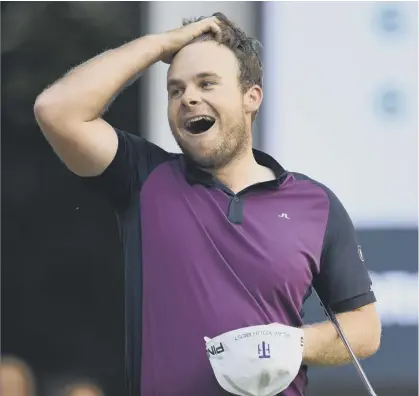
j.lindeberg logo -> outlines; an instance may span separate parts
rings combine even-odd
[[[282,213],[278,215],[279,218],[290,219],[290,218],[287,213]]]

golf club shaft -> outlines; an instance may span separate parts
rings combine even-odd
[[[334,326],[351,357],[353,363],[364,385],[370,396],[377,396],[374,390],[361,366],[359,361],[348,342],[336,317],[332,310],[324,305],[320,297],[315,290],[314,291],[322,305],[325,309],[327,315]]]

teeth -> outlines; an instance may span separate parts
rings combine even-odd
[[[185,124],[187,127],[191,127],[191,124],[194,122],[200,121],[201,120],[212,121],[214,120],[210,117],[206,116],[196,116],[198,117],[194,117],[188,120]]]

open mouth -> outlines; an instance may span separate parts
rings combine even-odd
[[[208,116],[198,116],[190,119],[186,121],[184,125],[186,130],[190,133],[193,134],[199,134],[203,133],[207,131],[214,125],[215,121],[216,120],[212,117]]]

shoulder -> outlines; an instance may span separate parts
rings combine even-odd
[[[114,208],[121,210],[125,210],[135,199],[144,184],[151,174],[164,163],[178,159],[181,155],[168,152],[155,144],[140,136],[115,128],[118,139],[118,145],[116,153],[113,159],[103,173],[95,177],[83,178],[84,182],[107,197]]]
[[[149,175],[157,166],[164,162],[177,158],[180,154],[171,153],[165,150],[154,143],[140,136],[129,133],[119,129],[115,129],[118,137],[118,148],[114,163],[127,165],[133,170],[138,169],[142,175],[141,179],[143,179]]]
[[[294,186],[296,195],[301,196],[308,207],[314,210],[315,208],[315,213],[320,214],[326,218],[327,230],[333,230],[344,225],[352,228],[352,221],[346,208],[340,199],[334,191],[323,183],[302,173],[287,171],[288,177],[284,187],[287,185]]]
[[[297,172],[287,171],[287,173],[290,177],[295,183],[299,184],[299,182],[304,182],[311,187],[316,190],[322,192],[327,199],[332,209],[342,205],[342,204],[337,196],[328,186],[321,182],[305,174]]]
[[[289,171],[287,171],[287,174],[291,176],[296,182],[300,182],[304,181],[310,183],[313,187],[317,187],[322,190],[327,194],[333,194],[333,193],[329,187],[317,180],[305,174],[297,172]]]

